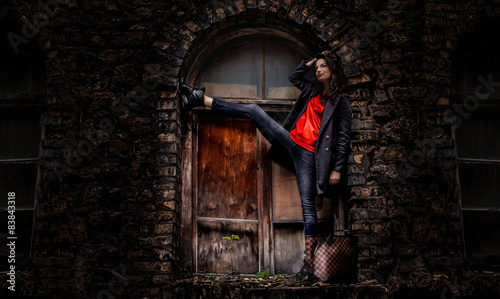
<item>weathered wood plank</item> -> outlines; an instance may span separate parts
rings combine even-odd
[[[297,224],[275,225],[274,228],[274,249],[275,271],[283,271],[284,273],[291,274],[298,272],[304,257],[304,238],[302,224],[298,223]]]
[[[224,267],[224,265],[233,265],[233,274],[254,274],[258,272],[259,267],[258,263],[259,259],[258,252],[258,224],[207,222],[198,222],[198,273],[231,273],[231,267]],[[230,236],[237,234],[242,242],[234,245],[230,253],[225,251],[226,246],[230,242],[221,238],[225,236]]]
[[[187,133],[183,141],[183,159],[182,163],[183,167],[182,176],[182,199],[181,206],[182,210],[181,225],[181,240],[183,256],[186,264],[184,268],[192,270],[193,260],[193,230],[192,226],[193,216],[193,173],[193,137],[192,133],[193,125],[192,121],[188,121],[187,124],[188,128]]]
[[[198,216],[207,217],[245,219],[258,219],[257,182],[257,162],[256,157],[257,153],[256,132],[255,127],[250,121],[237,119],[205,116],[200,116],[200,122],[198,138]]]
[[[295,174],[278,164],[273,162],[272,165],[272,176],[273,184],[272,182],[273,200],[273,221],[287,221],[285,220],[295,221],[303,219],[300,197]],[[318,219],[331,219],[332,207],[332,199],[325,198],[321,204],[322,205],[317,204],[318,215]]]

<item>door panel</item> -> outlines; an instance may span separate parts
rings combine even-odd
[[[199,115],[198,141],[197,190],[196,232],[197,244],[197,272],[208,273],[231,273],[231,267],[223,266],[233,264],[233,273],[242,273],[253,274],[259,272],[259,205],[257,177],[257,149],[256,127],[250,121],[240,119],[217,117],[212,115]],[[225,251],[226,245],[230,243],[222,237],[237,235],[242,242],[235,245],[230,253]]]
[[[257,179],[257,163],[256,156],[257,152],[256,131],[255,126],[249,121],[237,119],[204,116],[200,118],[198,145],[198,217],[209,217],[258,220]]]
[[[300,197],[295,174],[285,168],[274,162],[272,164],[272,180],[273,214],[273,221],[302,221],[303,219]],[[332,203],[332,199],[324,199],[322,203],[317,202],[317,214],[319,220],[327,220],[331,219]]]
[[[302,211],[300,198],[295,174],[285,168],[274,162],[273,161],[272,166],[273,186],[272,184],[273,200],[273,220],[302,220]]]
[[[206,222],[198,221],[198,272],[209,273],[231,273],[231,267],[225,267],[225,265],[233,265],[233,274],[245,273],[248,274],[254,274],[259,271],[258,238],[258,224],[217,222]],[[230,241],[221,238],[237,234],[242,242],[234,245],[230,252],[225,251]]]
[[[304,242],[303,223],[288,223],[286,224],[274,224],[274,244],[275,272],[281,271],[288,274],[292,274],[299,271],[304,258]]]

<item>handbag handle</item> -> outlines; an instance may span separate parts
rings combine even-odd
[[[343,230],[335,230],[334,229],[333,234],[329,234],[326,240],[326,242],[330,247],[333,244],[332,239],[333,235],[337,232],[342,232],[345,234],[342,236],[347,236],[351,234],[351,230],[349,229],[345,229]]]
[[[345,236],[346,235],[350,235],[352,232],[350,228],[346,228],[348,229],[340,230],[333,230],[333,233],[334,235],[339,232],[343,232]]]

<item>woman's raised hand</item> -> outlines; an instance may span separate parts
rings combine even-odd
[[[317,58],[315,58],[311,59],[309,62],[305,63],[310,67],[312,67],[315,63],[317,60]],[[324,50],[326,51],[322,51],[321,54],[326,55],[330,55],[331,52],[328,50]]]

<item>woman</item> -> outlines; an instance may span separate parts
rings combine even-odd
[[[204,94],[204,89],[197,89],[185,84],[181,78],[178,87],[178,93],[185,109],[191,109],[197,106],[209,107],[214,110],[249,119],[254,122],[257,127],[272,146],[270,153],[280,152],[276,157],[289,157],[289,159],[280,159],[280,164],[285,164],[289,161],[293,161],[293,167],[297,175],[297,180],[303,213],[305,238],[305,261],[301,269],[296,276],[301,279],[312,279],[312,271],[313,253],[317,240],[317,216],[315,202],[316,195],[323,196],[331,186],[339,184],[341,176],[345,179],[345,173],[341,175],[346,167],[346,161],[350,148],[351,110],[348,97],[344,92],[346,86],[341,67],[341,59],[328,51],[324,51],[309,61],[302,61],[289,77],[290,82],[302,91],[282,127],[255,104],[240,104],[227,102],[209,97]],[[309,82],[304,77],[314,66],[316,83]]]

